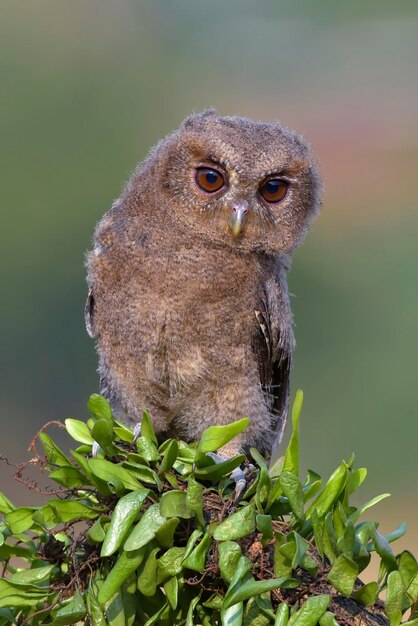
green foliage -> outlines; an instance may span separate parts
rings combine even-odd
[[[303,485],[299,476],[299,441],[298,426],[303,397],[299,391],[292,413],[293,435],[283,458],[270,467],[256,450],[250,450],[257,467],[246,464],[248,486],[240,502],[236,502],[230,472],[246,459],[243,455],[216,465],[210,454],[239,434],[249,421],[244,419],[229,426],[210,427],[194,445],[171,439],[158,443],[149,417],[145,412],[141,434],[136,440],[130,429],[115,420],[105,399],[94,394],[87,405],[93,417],[86,422],[66,419],[66,431],[80,445],[67,457],[44,431],[37,436],[44,453],[37,458],[58,487],[42,507],[16,507],[0,493],[0,561],[4,570],[0,583],[0,626],[15,624],[37,626],[74,624],[81,621],[92,626],[178,625],[229,626],[316,626],[332,626],[339,623],[339,597],[353,597],[361,606],[372,607],[383,589],[387,592],[386,614],[391,626],[399,625],[407,610],[412,607],[411,625],[417,621],[418,567],[415,557],[407,550],[396,556],[389,544],[405,532],[404,525],[386,537],[378,532],[378,523],[358,520],[365,511],[388,495],[379,496],[358,509],[350,505],[350,495],[365,481],[366,469],[353,469],[354,459],[341,463],[322,488],[322,477],[310,470]],[[367,566],[374,550],[381,558],[379,580],[363,586],[357,577]]]

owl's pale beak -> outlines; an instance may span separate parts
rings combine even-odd
[[[229,224],[233,238],[238,238],[243,232],[247,217],[248,211],[248,204],[244,203],[233,205],[231,217],[229,223]]]

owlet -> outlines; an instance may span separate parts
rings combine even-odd
[[[238,438],[220,450],[220,457],[227,457],[253,446],[266,455],[280,442],[288,413],[289,379],[294,341],[286,276],[292,252],[303,238],[319,206],[321,185],[315,161],[302,137],[277,123],[264,123],[238,117],[219,117],[213,109],[188,117],[179,128],[156,145],[135,170],[125,189],[95,228],[94,246],[87,259],[89,293],[86,308],[86,323],[89,334],[97,339],[101,393],[109,400],[117,418],[130,425],[140,422],[144,408],[150,412],[156,432],[195,441],[207,426],[226,424],[244,417],[250,418],[250,425]]]

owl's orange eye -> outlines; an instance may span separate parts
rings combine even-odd
[[[195,176],[195,181],[199,188],[208,193],[214,193],[218,191],[223,187],[225,183],[225,179],[221,172],[215,169],[206,167],[200,167],[196,169]]]
[[[286,181],[278,178],[273,178],[266,181],[261,185],[259,190],[261,195],[267,202],[272,203],[277,203],[281,201],[286,197],[289,185]]]

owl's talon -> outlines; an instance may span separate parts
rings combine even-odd
[[[94,441],[92,445],[92,457],[95,458],[97,457],[100,447],[99,443],[95,440]]]
[[[239,466],[231,472],[230,477],[235,483],[235,488],[233,494],[233,501],[236,502],[239,500],[246,486],[246,474],[255,467],[251,463],[247,468],[243,469]],[[226,460],[226,458],[214,452],[205,453],[212,458],[216,463],[220,463]]]
[[[244,470],[239,466],[231,472],[230,477],[235,483],[235,488],[232,496],[234,501],[234,502],[238,502],[246,486],[245,470]]]
[[[140,421],[134,426],[133,430],[134,436],[133,443],[137,442],[136,441],[141,435],[142,422]]]

